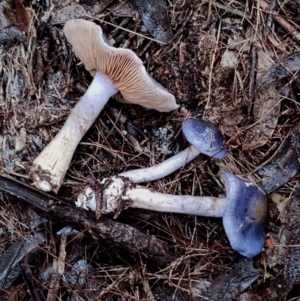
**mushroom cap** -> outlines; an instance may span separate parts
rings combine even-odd
[[[188,119],[183,122],[182,126],[182,130],[187,140],[191,144],[196,148],[202,153],[215,158],[220,159],[224,158],[226,156],[227,150],[224,142],[224,138],[219,128],[214,124],[208,121],[192,119]]]
[[[101,27],[92,22],[80,19],[68,20],[64,27],[64,33],[68,41],[73,47],[74,51],[79,58],[84,63],[85,67],[93,76],[97,70],[109,78],[112,83],[120,92],[125,100],[131,103],[141,105],[148,108],[152,108],[162,112],[168,112],[177,108],[175,97],[154,80],[147,72],[142,62],[132,50],[112,47],[106,43]]]
[[[265,233],[264,229],[266,221],[268,209],[268,205],[267,196],[253,183],[249,181],[246,181],[228,172],[225,172],[220,175],[224,181],[227,195],[226,207],[223,216],[223,222],[224,228],[232,248],[244,256],[250,258],[259,254],[263,248],[265,240]]]

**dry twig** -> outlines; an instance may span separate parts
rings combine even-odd
[[[61,238],[61,241],[58,258],[53,258],[53,271],[49,285],[48,295],[47,296],[46,301],[55,301],[57,298],[59,294],[59,289],[61,280],[63,276],[65,269],[66,248],[67,238],[67,234],[63,234]]]

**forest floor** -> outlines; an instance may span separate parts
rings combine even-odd
[[[147,23],[147,15],[139,6],[141,1],[111,0],[95,1],[49,0],[41,1],[7,0],[0,2],[0,156],[1,174],[31,186],[30,169],[33,161],[61,128],[70,112],[87,88],[92,78],[73,52],[63,33],[63,26],[68,19],[83,18],[99,24],[113,46],[129,48],[140,57],[151,76],[175,96],[180,108],[169,113],[163,113],[111,99],[77,148],[61,188],[56,196],[52,193],[47,194],[50,200],[58,198],[66,208],[79,212],[74,203],[79,190],[94,181],[132,169],[156,164],[186,148],[188,144],[181,131],[182,122],[188,118],[202,118],[218,125],[225,137],[228,153],[224,160],[216,160],[201,155],[178,171],[165,178],[144,185],[158,192],[180,195],[225,196],[225,190],[219,175],[219,171],[228,171],[260,185],[268,176],[284,185],[269,190],[269,211],[266,229],[266,242],[262,253],[253,259],[244,259],[230,247],[220,218],[209,218],[134,209],[124,210],[116,221],[110,216],[97,221],[89,216],[93,222],[106,226],[98,236],[89,228],[65,235],[58,232],[71,224],[55,214],[41,213],[38,209],[2,190],[0,197],[0,253],[6,261],[0,260],[0,300],[270,300],[300,300],[300,270],[299,199],[298,150],[300,102],[300,45],[300,0],[273,1],[185,0],[155,1],[163,4],[154,15],[167,17],[156,19],[157,24]],[[136,231],[147,241],[156,238],[170,256],[166,259],[163,254],[151,257],[152,250],[140,251],[136,246],[118,245],[118,239],[110,242],[108,228],[113,232],[114,227],[121,227],[120,236]],[[272,164],[283,166],[283,170],[267,171]]]

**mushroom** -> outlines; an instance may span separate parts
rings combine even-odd
[[[128,49],[117,49],[108,45],[105,40],[101,27],[92,22],[78,19],[67,21],[64,27],[64,32],[67,39],[71,44],[76,54],[84,64],[86,69],[94,76],[93,80],[86,92],[73,109],[62,128],[55,137],[34,161],[30,173],[36,187],[44,191],[52,191],[57,192],[61,185],[62,181],[70,163],[75,150],[79,142],[93,123],[110,97],[119,92],[126,101],[132,103],[155,109],[161,112],[168,112],[178,108],[174,96],[167,91],[148,74],[145,69],[141,60],[136,56],[134,52]]]
[[[243,256],[251,258],[259,254],[263,247],[265,239],[265,230],[264,232],[268,209],[268,203],[266,194],[252,182],[244,180],[227,172],[221,174],[224,181],[227,197],[226,207],[223,216],[223,225],[232,248],[237,251]]]
[[[147,168],[141,168],[120,173],[119,176],[127,177],[132,183],[141,183],[160,179],[174,172],[197,157],[201,153],[219,159],[224,158],[227,152],[224,142],[224,138],[219,128],[214,124],[209,121],[190,119],[186,119],[182,125],[182,131],[188,141],[191,145],[181,152],[160,163]]]
[[[223,223],[225,231],[232,248],[245,257],[253,257],[259,254],[263,248],[265,237],[264,229],[267,213],[267,198],[260,188],[250,181],[246,181],[228,172],[223,172],[221,176],[225,184],[227,198],[205,197],[196,196],[163,194],[152,190],[129,182],[126,178],[118,176],[102,180],[97,190],[102,192],[97,193],[89,187],[77,197],[76,206],[96,211],[100,203],[100,212],[104,214],[114,213],[116,218],[121,211],[130,207],[135,208],[147,209],[162,212],[178,213],[210,217],[223,217]]]
[[[161,212],[179,213],[211,217],[222,217],[226,206],[226,198],[206,197],[183,195],[176,195],[160,193],[131,182],[126,178],[118,176],[114,176],[110,178],[103,179],[97,189],[93,189],[90,187],[86,187],[84,191],[78,195],[75,205],[88,210],[96,211],[99,204],[101,214],[115,213],[115,219],[124,210],[130,207],[135,208],[146,209]]]

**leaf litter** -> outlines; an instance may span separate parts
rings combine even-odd
[[[276,6],[274,11],[285,8],[270,26],[269,35],[262,37],[268,18],[268,8],[260,9],[257,2],[227,2],[222,4],[215,2],[175,0],[164,2],[163,14],[167,16],[161,25],[169,43],[162,45],[155,42],[158,36],[148,28],[142,16],[129,9],[123,17],[118,11],[125,5],[122,1],[51,1],[1,1],[0,105],[1,109],[0,156],[1,171],[29,184],[28,171],[34,158],[55,135],[82,94],[81,87],[87,88],[91,78],[72,53],[61,31],[63,24],[70,18],[93,16],[116,46],[125,46],[136,51],[153,77],[174,94],[181,108],[169,114],[159,114],[153,111],[112,101],[110,106],[123,114],[130,124],[119,122],[109,112],[109,107],[103,111],[78,148],[59,195],[72,206],[76,189],[98,178],[106,177],[134,167],[145,166],[160,162],[167,156],[159,149],[153,152],[153,130],[167,127],[173,134],[180,151],[187,145],[180,131],[181,122],[188,117],[202,117],[218,124],[226,136],[229,152],[227,158],[221,163],[201,157],[171,176],[147,185],[161,192],[180,194],[223,195],[224,190],[218,178],[219,170],[230,171],[259,183],[263,179],[275,176],[270,172],[259,174],[260,170],[286,164],[290,166],[280,185],[291,180],[281,188],[272,186],[285,199],[290,199],[298,182],[297,167],[294,162],[298,159],[297,135],[293,137],[294,126],[299,122],[299,46],[295,39],[300,29],[297,24],[296,3],[287,0],[282,7]],[[167,300],[173,298],[188,300],[192,287],[202,278],[205,284],[199,295],[203,296],[210,283],[235,262],[236,254],[231,250],[220,220],[129,210],[121,214],[119,221],[162,239],[177,256],[177,261],[160,269],[144,257],[135,256],[101,245],[91,246],[86,253],[80,253],[95,270],[90,274],[104,290],[92,297],[106,300],[158,299],[164,292]],[[283,214],[273,209],[274,204],[270,203],[270,210],[275,212],[268,220],[267,233],[275,242],[266,244],[265,251],[252,261],[260,276],[247,290],[248,297],[263,297],[267,291],[269,300],[278,300],[282,295],[291,298],[299,296],[291,289],[291,283],[298,282],[297,271],[287,270],[294,255],[288,256],[286,264],[279,253],[279,246],[283,241],[280,235],[287,225],[279,217]],[[24,234],[22,230],[27,221],[21,214],[28,206],[3,192],[1,196],[0,235],[1,247],[7,249]],[[63,226],[63,221],[49,221],[45,228],[46,240],[41,250],[31,262],[35,279],[39,279],[39,272],[47,269],[47,264],[52,265],[60,243],[54,239],[54,230]],[[68,292],[75,300],[80,290],[62,281],[62,299],[67,299]],[[13,287],[24,300],[30,300],[24,282],[19,278]],[[284,266],[291,282],[278,291],[278,275]],[[143,151],[139,151],[123,132],[130,134]],[[293,33],[289,32],[290,27],[280,25],[283,19],[294,28]],[[286,206],[280,210],[289,212],[289,202],[284,202]],[[236,299],[242,290],[234,290]],[[279,151],[284,144],[287,150]],[[17,3],[18,9],[10,9]],[[289,253],[298,249],[291,247]],[[75,272],[67,269],[71,276]]]

